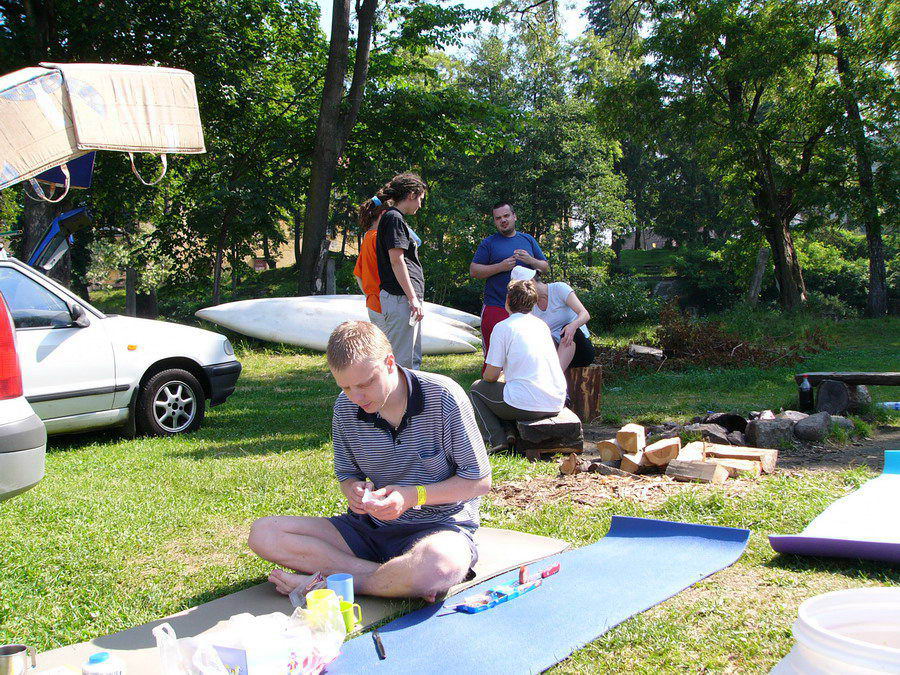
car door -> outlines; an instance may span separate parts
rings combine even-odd
[[[115,388],[114,353],[101,319],[89,314],[90,325],[84,327],[74,324],[66,299],[12,264],[0,266],[0,288],[14,319],[25,394],[37,414],[45,420],[107,410],[112,407]]]

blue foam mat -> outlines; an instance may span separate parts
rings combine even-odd
[[[382,672],[401,673],[489,673],[493,675],[541,672],[626,619],[665,600],[702,579],[734,563],[745,549],[750,530],[615,516],[608,535],[594,544],[542,560],[528,569],[532,573],[559,561],[562,569],[534,591],[478,614],[450,613],[450,607],[461,601],[459,596],[416,611],[380,627],[379,631],[388,658],[379,661],[370,632],[345,643],[342,654],[325,670],[328,674]],[[516,572],[500,576],[468,590],[465,597],[517,580]]]

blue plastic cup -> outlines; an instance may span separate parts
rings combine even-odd
[[[353,575],[345,573],[338,573],[326,577],[326,584],[327,588],[332,590],[346,602],[350,603],[354,603],[354,594]]]

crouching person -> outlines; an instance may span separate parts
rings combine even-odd
[[[386,336],[371,322],[346,322],[337,327],[330,337],[327,349],[328,366],[341,391],[334,405],[332,429],[335,473],[349,505],[346,513],[331,517],[278,516],[261,518],[252,525],[248,543],[252,550],[267,560],[298,572],[274,569],[269,578],[280,592],[287,594],[308,582],[310,574],[350,573],[359,593],[388,597],[422,597],[431,602],[470,575],[478,556],[474,536],[479,523],[480,497],[491,489],[491,470],[471,405],[460,385],[444,376],[405,369],[396,363]]]
[[[513,280],[509,283],[506,304],[510,317],[494,325],[482,379],[472,383],[470,396],[485,443],[494,451],[506,450],[515,440],[514,426],[516,421],[534,421],[557,415],[564,407],[566,395],[566,382],[549,328],[545,322],[531,314],[538,297],[534,281]],[[502,372],[506,382],[498,381]]]

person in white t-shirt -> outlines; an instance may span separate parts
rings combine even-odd
[[[590,340],[586,324],[590,317],[588,310],[583,305],[570,285],[564,282],[542,283],[539,272],[523,266],[515,266],[511,272],[511,280],[532,280],[539,297],[531,314],[541,319],[548,325],[555,344],[561,367],[564,371],[571,367],[584,367],[594,362],[595,350]]]
[[[530,313],[539,298],[533,281],[512,281],[508,287],[506,307],[511,316],[494,326],[482,379],[473,383],[470,393],[478,424],[487,445],[494,451],[507,449],[514,438],[513,425],[516,420],[536,420],[554,416],[564,408],[567,390],[565,377],[559,363],[557,352],[547,324]],[[502,372],[506,382],[498,381]]]

